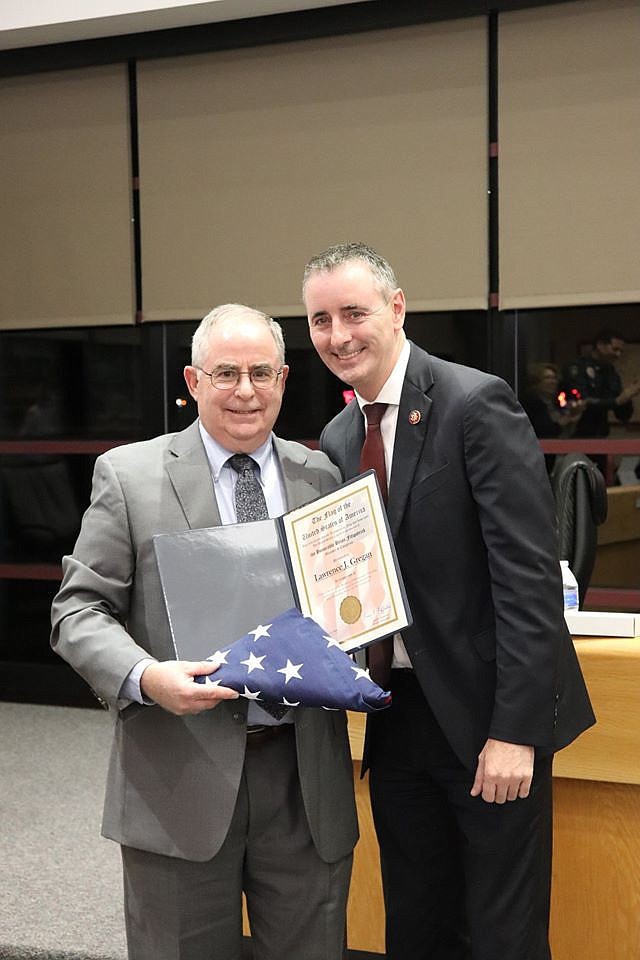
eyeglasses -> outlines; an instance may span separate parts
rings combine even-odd
[[[248,376],[253,387],[257,389],[265,390],[273,388],[283,371],[283,367],[277,370],[267,364],[261,364],[244,371],[232,366],[220,366],[209,372],[200,367],[195,367],[209,378],[213,387],[220,390],[236,388],[242,375]]]

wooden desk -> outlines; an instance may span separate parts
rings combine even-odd
[[[613,587],[637,590],[640,586],[640,485],[611,487],[607,491],[608,513],[604,523],[598,527],[598,544],[595,563],[590,583],[592,587]]]
[[[554,769],[554,859],[552,897],[551,938],[554,960],[638,960],[640,956],[640,639],[580,638],[574,641],[599,723],[555,757]],[[359,779],[364,726],[362,714],[350,714],[349,721],[361,836],[356,849],[348,915],[348,946],[353,949],[384,953],[383,912],[378,850],[373,827],[366,783]]]
[[[554,768],[554,855],[551,932],[555,960],[637,960],[640,956],[640,638],[581,638],[574,641],[598,721],[598,723],[555,757]]]

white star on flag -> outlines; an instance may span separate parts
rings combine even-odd
[[[257,658],[251,651],[249,655],[248,659],[240,661],[242,664],[247,666],[247,673],[250,674],[254,670],[262,670],[266,669],[262,665],[262,661],[266,658],[266,654]]]
[[[219,666],[223,664],[227,664],[227,656],[230,650],[221,651],[220,649],[207,659],[211,662],[216,666]]]
[[[305,617],[295,607],[276,616],[266,610],[264,616],[270,615],[272,622],[260,624],[211,658],[213,662],[223,661],[214,674],[206,674],[193,678],[199,683],[212,683],[235,690],[248,701],[256,701],[275,717],[277,710],[284,712],[296,707],[315,707],[327,710],[344,709],[372,712],[386,708],[391,703],[391,694],[381,689],[372,679],[368,670],[363,669],[348,656],[337,641],[326,633],[326,628]],[[259,690],[251,691],[246,683],[259,684]],[[286,699],[288,691],[295,700]]]
[[[340,643],[336,640],[328,635],[323,637],[327,642],[327,649],[335,646],[341,649]]]
[[[285,684],[289,682],[292,678],[303,679],[299,673],[300,668],[304,665],[302,663],[295,665],[288,659],[285,667],[278,669],[277,673],[282,673],[285,677]]]
[[[373,683],[369,673],[369,669],[363,669],[359,667],[352,667],[351,669],[356,673],[356,679],[364,678],[368,680]]]

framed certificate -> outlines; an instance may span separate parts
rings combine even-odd
[[[349,653],[409,626],[411,621],[404,589],[375,473],[368,471],[329,494],[281,517],[299,610],[320,624]]]
[[[349,653],[409,626],[411,616],[375,474],[370,470],[329,493],[278,518],[194,530],[177,534],[157,534],[153,540],[176,656],[181,659],[199,660],[294,606],[314,620]]]

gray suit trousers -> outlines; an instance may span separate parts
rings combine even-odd
[[[291,724],[287,731],[247,751],[237,802],[229,831],[220,852],[209,861],[197,862],[155,854],[122,846],[127,936],[130,960],[242,960],[242,891],[246,896],[255,960],[339,960],[343,955],[346,905],[352,860],[351,854],[333,863],[322,862],[313,843],[303,805],[296,762],[294,729]]]

